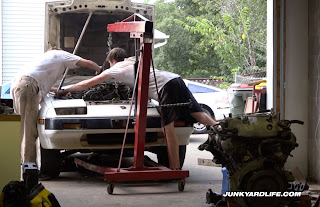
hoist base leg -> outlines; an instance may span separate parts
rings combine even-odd
[[[116,182],[151,181],[170,180],[174,180],[178,181],[178,187],[179,191],[183,191],[185,184],[185,178],[189,177],[189,171],[185,170],[172,170],[166,167],[160,166],[155,167],[133,168],[134,167],[128,168],[120,168],[120,169],[90,164],[79,159],[75,158],[74,163],[87,169],[98,173],[104,175],[104,180],[109,183],[107,189],[109,194],[113,194],[113,190]]]

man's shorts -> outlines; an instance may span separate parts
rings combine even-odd
[[[189,123],[194,123],[197,121],[189,114],[196,112],[203,112],[199,104],[195,99],[190,91],[186,86],[183,80],[179,77],[174,79],[173,79],[166,83],[159,93],[160,97],[160,104],[163,105],[167,104],[186,103],[191,101],[191,105],[183,106],[165,107],[161,107],[162,114],[163,118],[163,126],[167,125],[174,121],[179,120],[183,120]]]

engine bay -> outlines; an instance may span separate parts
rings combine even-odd
[[[115,81],[116,82],[110,83],[105,82],[98,84],[95,86],[80,92],[72,92],[68,98],[73,99],[82,99],[85,101],[95,101],[93,102],[102,101],[109,101],[114,102],[125,101],[129,100],[132,96],[132,89],[131,89],[127,86],[119,82]]]

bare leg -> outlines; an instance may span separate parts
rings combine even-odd
[[[174,122],[171,122],[171,123],[165,126],[165,131],[167,139],[167,142],[169,157],[170,168],[173,169],[180,169],[179,154],[179,147],[178,138],[176,135],[174,127]]]
[[[218,124],[218,122],[217,122],[209,116],[204,112],[193,112],[195,113],[191,113],[191,116],[194,118],[199,122],[206,125],[213,125],[211,126]]]

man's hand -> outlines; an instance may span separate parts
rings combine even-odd
[[[102,66],[98,66],[100,67],[100,71],[96,71],[95,75],[98,75],[102,73],[103,71],[103,70]]]
[[[50,92],[55,92],[59,89],[58,88],[54,87],[51,87]]]
[[[55,97],[55,98],[59,98],[63,96],[64,96],[69,93],[70,94],[67,90],[62,89],[57,91],[56,90]]]
[[[220,124],[220,122],[215,122],[217,123],[213,126],[220,131],[222,130],[222,128]]]

